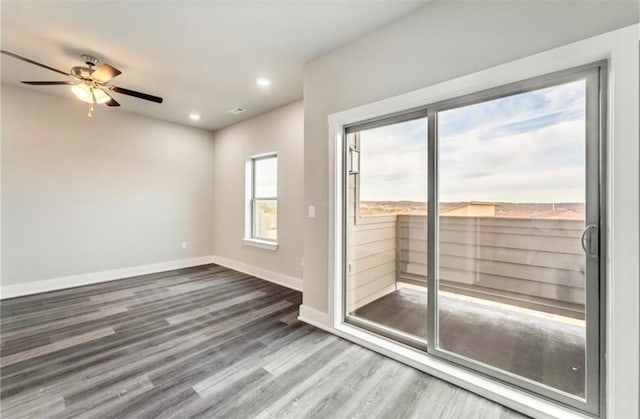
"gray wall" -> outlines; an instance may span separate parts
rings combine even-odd
[[[213,245],[214,255],[300,279],[302,275],[303,190],[304,106],[301,101],[283,107],[218,131],[214,134],[214,173],[212,187],[219,198],[214,203],[214,229]],[[278,251],[273,251],[246,246],[240,241],[244,237],[245,209],[245,162],[249,157],[268,152],[278,152]]]
[[[214,230],[212,224],[214,197],[213,181],[214,169],[212,133],[206,131],[135,115],[120,110],[97,107],[91,120],[86,117],[88,105],[74,100],[3,85],[1,129],[2,149],[2,286],[66,276],[176,260],[212,254]],[[181,242],[188,242],[188,249],[182,249]]]
[[[414,90],[497,65],[638,22],[638,3],[634,1],[529,2],[485,1],[462,2],[450,1],[429,3],[421,9],[375,32],[360,38],[308,64],[305,68],[304,86],[305,108],[304,128],[305,132],[304,152],[305,156],[305,205],[316,205],[316,218],[306,218],[304,226],[304,305],[321,312],[328,311],[328,285],[331,278],[328,268],[328,178],[328,131],[327,116],[333,113]]]

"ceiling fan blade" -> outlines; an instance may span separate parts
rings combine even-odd
[[[120,105],[108,92],[104,91],[104,89],[101,90],[106,94],[106,95],[110,97],[110,101],[103,103],[107,106],[112,107],[119,107]]]
[[[0,50],[1,53],[12,57],[26,62],[34,65],[39,66],[66,76],[69,76],[69,73],[62,71],[46,65],[16,54],[4,50]]]
[[[102,64],[91,74],[91,78],[96,81],[100,83],[105,83],[109,81],[113,78],[121,74],[121,71],[113,67],[108,64]]]
[[[163,98],[131,90],[114,86],[108,86],[110,90],[114,91],[114,92],[123,94],[136,97],[142,99],[158,103],[163,103]]]
[[[20,82],[25,84],[32,85],[72,85],[77,84],[77,82],[71,81],[22,81]]]

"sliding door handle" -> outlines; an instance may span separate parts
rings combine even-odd
[[[598,225],[592,224],[588,224],[584,230],[581,237],[581,244],[584,251],[588,257],[595,258],[599,257],[598,246],[598,235],[599,229]]]
[[[354,146],[349,146],[349,162],[348,174],[359,174],[360,168],[360,151]]]

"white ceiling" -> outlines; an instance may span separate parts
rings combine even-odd
[[[161,105],[117,94],[113,95],[123,108],[98,108],[95,112],[127,111],[214,130],[302,98],[303,65],[309,61],[423,5],[425,1],[365,1],[42,1],[5,1],[1,2],[2,48],[64,71],[81,64],[80,54],[90,53],[121,70],[122,74],[112,81],[113,85],[162,96],[165,102]],[[64,76],[2,55],[2,83],[19,86],[36,91],[73,97],[66,86],[28,86],[20,84],[19,80],[65,80]],[[269,77],[273,83],[268,89],[259,88],[254,81],[259,76]],[[238,105],[248,110],[239,116],[227,112]],[[203,116],[198,123],[191,122],[187,115],[195,112]]]

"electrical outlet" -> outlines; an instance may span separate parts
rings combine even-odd
[[[315,218],[315,206],[308,206],[308,217],[311,218]]]
[[[184,249],[187,249],[188,245],[188,242],[182,242],[181,246],[183,250]]]

